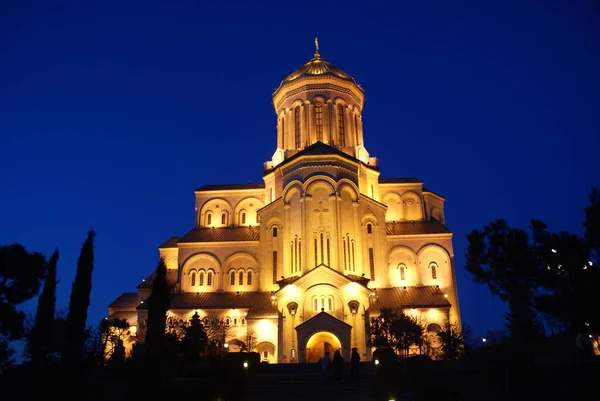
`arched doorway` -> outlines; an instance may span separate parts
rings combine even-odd
[[[306,362],[310,363],[314,363],[324,356],[325,352],[329,352],[330,358],[333,358],[333,355],[336,350],[341,350],[341,345],[340,341],[336,336],[329,332],[321,331],[312,335],[307,342],[306,349]]]

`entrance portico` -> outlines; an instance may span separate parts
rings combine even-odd
[[[333,353],[339,349],[344,359],[348,360],[350,356],[351,340],[351,326],[325,312],[321,312],[299,325],[295,329],[297,334],[299,350],[298,355],[298,361],[303,362],[315,362],[322,357],[325,351],[330,351],[330,357],[333,357]]]

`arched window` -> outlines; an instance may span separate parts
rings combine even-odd
[[[338,119],[337,117],[338,123],[339,144],[342,148],[346,146],[345,138],[344,125],[344,107],[341,103],[337,105],[338,115]]]
[[[212,281],[213,273],[209,271],[207,274],[207,286],[211,286],[212,285]]]
[[[333,298],[334,297],[330,296],[328,298],[328,310],[331,311],[333,310]]]
[[[237,318],[234,318],[233,321],[234,325],[237,325]]]
[[[247,285],[252,285],[252,273],[253,272],[249,271],[247,273]]]
[[[405,280],[405,272],[406,266],[404,264],[400,264],[399,266],[400,280]]]
[[[277,237],[278,235],[278,231],[277,227],[273,227],[272,234],[273,237]]]
[[[235,285],[235,273],[233,270],[230,274],[230,285]]]
[[[200,272],[199,275],[199,284],[197,285],[202,286],[204,285],[204,272]]]
[[[239,285],[243,285],[243,277],[244,275],[242,271],[240,271],[238,275],[239,279],[238,283]]]
[[[358,117],[355,113],[354,118],[354,122],[355,140],[355,145],[356,147],[359,143],[358,126]]]
[[[328,236],[326,240],[327,244],[326,248],[327,250],[327,265],[330,266],[331,266],[330,259],[330,239]]]
[[[368,234],[372,234],[372,225],[373,224],[369,223],[367,225],[367,232]]]
[[[212,213],[208,212],[210,213],[207,213],[206,222],[207,222],[207,226],[211,225],[212,221]]]
[[[268,360],[269,356],[269,352],[268,351],[264,351],[263,354],[263,360]]]
[[[318,254],[317,247],[318,249],[317,242],[317,238],[314,238],[314,266],[316,267],[318,264]]]
[[[244,211],[241,215],[241,223],[243,226],[246,222],[246,214]]]
[[[278,270],[277,261],[277,251],[273,251],[272,258],[272,263],[273,279],[273,283],[274,285],[277,281],[278,276],[277,275],[277,268]]]
[[[294,110],[294,116],[295,142],[295,146],[298,150],[301,146],[301,141],[300,120],[300,108],[298,105]]]
[[[196,278],[196,274],[197,273],[193,272],[191,274],[191,286],[195,286]]]
[[[318,310],[318,299],[315,297],[314,296],[313,303],[313,311],[317,312]]]
[[[226,214],[224,211],[221,216],[221,223],[222,225],[226,225]]]
[[[323,112],[322,103],[320,102],[316,102],[315,105],[315,115],[316,133],[316,137],[317,141],[322,141],[323,139]]]
[[[373,248],[369,248],[368,252],[369,258],[369,264],[370,270],[371,280],[374,280],[375,278],[375,270],[374,257],[374,253]]]
[[[240,321],[240,322],[241,325],[245,325],[246,323],[246,321],[244,317],[242,317]]]
[[[430,266],[432,279],[437,279],[437,264],[433,263]]]
[[[225,321],[226,325],[227,325],[229,326],[231,322],[231,320],[228,316]]]

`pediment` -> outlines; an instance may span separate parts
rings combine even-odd
[[[339,272],[323,264],[321,264],[306,273],[293,282],[294,285],[304,290],[319,284],[328,284],[338,288],[349,283],[354,282],[350,278]]]
[[[303,330],[307,326],[313,329],[313,331],[332,331],[332,328],[338,327],[336,328],[349,330],[352,326],[340,320],[326,312],[320,312],[311,318],[298,325],[295,329],[299,331]]]

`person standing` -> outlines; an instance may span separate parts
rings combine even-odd
[[[354,347],[353,349],[352,347],[351,360],[351,375],[352,379],[354,379],[358,380],[359,378],[359,370],[360,356],[356,347]]]
[[[323,357],[319,360],[319,362],[322,372],[324,379],[328,379],[327,378],[331,364],[331,360],[329,352],[325,352]]]
[[[335,350],[334,356],[332,362],[334,374],[334,379],[337,383],[338,382],[342,381],[343,371],[343,359],[339,350]]]

